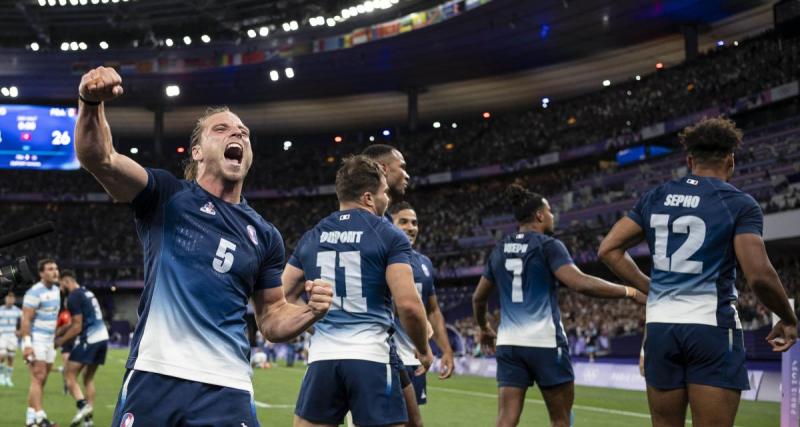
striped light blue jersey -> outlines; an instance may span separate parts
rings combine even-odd
[[[558,304],[558,283],[553,273],[564,265],[574,263],[563,243],[559,240],[537,232],[526,232],[507,236],[500,241],[490,255],[483,276],[496,285],[499,293],[501,319],[497,336],[497,345],[554,348],[567,345]]]
[[[0,307],[0,337],[5,336],[14,336],[17,329],[18,320],[21,318],[22,312],[19,308],[14,305],[8,307],[4,305]]]
[[[354,359],[385,363],[389,363],[389,339],[393,325],[392,300],[386,280],[386,270],[389,265],[397,263],[410,264],[411,247],[407,237],[384,218],[361,209],[333,212],[304,235],[288,263],[303,270],[306,278],[310,280],[321,278],[334,284],[334,296],[331,308],[324,318],[315,324],[315,333],[310,337],[309,361]]]
[[[691,175],[663,184],[643,195],[628,216],[644,230],[653,261],[646,315],[647,323],[681,323],[700,324],[730,328],[741,328],[735,305],[737,294],[735,286],[736,274],[736,259],[733,244],[735,235],[746,233],[761,235],[763,226],[763,215],[759,205],[752,197],[723,181],[713,178]]]
[[[35,342],[52,343],[55,335],[57,319],[60,307],[60,291],[59,286],[53,285],[48,288],[43,282],[38,282],[31,287],[25,294],[23,300],[23,308],[31,308],[35,310],[31,333],[32,340]]]
[[[99,304],[96,298],[92,292],[83,287],[79,287],[75,291],[71,292],[67,300],[67,307],[73,317],[77,315],[82,315],[82,330],[75,344],[86,342],[92,344],[107,340],[109,338],[107,330],[103,321],[103,315]]]
[[[432,263],[428,257],[414,250],[412,253],[411,262],[415,285],[425,307],[427,312],[429,310],[430,296],[435,295],[434,280],[434,271]],[[421,365],[415,354],[416,349],[411,339],[404,330],[401,324],[398,316],[395,316],[395,326],[396,332],[394,336],[398,354],[404,365],[411,366]]]

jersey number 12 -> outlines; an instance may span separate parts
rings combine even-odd
[[[703,245],[706,235],[706,224],[700,217],[689,215],[679,217],[672,222],[672,233],[689,234],[685,242],[669,258],[667,254],[669,231],[669,214],[652,214],[650,218],[650,226],[655,229],[655,239],[653,259],[654,268],[659,270],[690,274],[698,274],[703,272],[703,262],[689,260]]]

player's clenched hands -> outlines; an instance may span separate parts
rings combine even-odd
[[[775,324],[774,328],[766,338],[768,342],[772,347],[774,352],[785,352],[796,343],[798,335],[797,326],[796,324],[788,324],[781,320]]]
[[[307,280],[305,284],[306,291],[309,297],[308,304],[314,316],[318,319],[323,318],[330,308],[332,302],[333,292],[332,286],[329,282],[319,279],[313,281]]]
[[[83,75],[79,87],[79,91],[80,97],[89,102],[102,102],[111,100],[123,94],[122,80],[118,73],[113,68],[101,66],[91,70]]]

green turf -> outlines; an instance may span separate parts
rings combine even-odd
[[[496,387],[493,379],[459,375],[443,382],[429,374],[428,404],[421,409],[427,426],[492,426],[496,413]],[[650,425],[645,394],[640,392],[584,387],[577,387],[574,411],[576,426],[609,427],[645,426]],[[293,407],[305,368],[300,364],[292,368],[282,367],[256,371],[254,380],[259,420],[264,426],[290,426]],[[99,370],[96,381],[97,393],[95,425],[105,427],[110,425],[115,402],[122,379],[127,350],[111,350],[105,366]],[[13,388],[0,387],[0,427],[24,425],[28,379],[27,367],[22,363],[18,353]],[[74,400],[62,393],[62,378],[60,372],[52,372],[47,385],[44,402],[48,417],[66,427],[75,411]],[[777,427],[779,423],[779,405],[774,403],[742,401],[736,423],[740,427]],[[548,426],[547,415],[538,390],[532,389],[529,393],[520,426]]]

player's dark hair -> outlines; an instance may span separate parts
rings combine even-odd
[[[196,179],[197,173],[198,162],[193,159],[192,154],[192,148],[200,143],[205,129],[205,122],[210,116],[224,112],[231,112],[228,106],[220,106],[218,107],[208,107],[203,114],[197,121],[195,127],[191,133],[189,149],[187,150],[189,155],[188,159],[184,160],[184,178],[190,181]]]
[[[39,272],[43,272],[47,264],[57,264],[55,260],[51,258],[46,258],[39,260],[37,264],[38,270]]]
[[[372,144],[367,147],[363,150],[361,154],[366,156],[374,160],[378,160],[383,158],[388,155],[390,155],[393,151],[397,150],[396,148],[386,144]]]
[[[532,192],[517,184],[511,184],[506,190],[506,196],[511,202],[514,216],[519,223],[527,223],[532,221],[535,214],[538,210],[544,207],[544,197],[538,193]]]
[[[719,161],[729,154],[733,153],[740,145],[742,140],[742,131],[737,128],[735,123],[731,120],[723,117],[718,117],[703,120],[693,126],[685,128],[679,135],[679,140],[685,149],[687,153],[700,162]]]
[[[66,269],[61,271],[59,275],[61,279],[68,278],[72,278],[73,280],[77,280],[76,273],[72,270]]]
[[[409,203],[405,201],[403,201],[393,204],[389,207],[389,212],[393,215],[403,210],[409,209],[410,210],[414,210],[413,206]]]
[[[377,193],[381,183],[381,179],[384,175],[382,170],[378,163],[372,159],[364,155],[353,155],[344,159],[341,166],[337,171],[335,184],[337,196],[340,202],[349,201],[357,201],[366,192]]]

